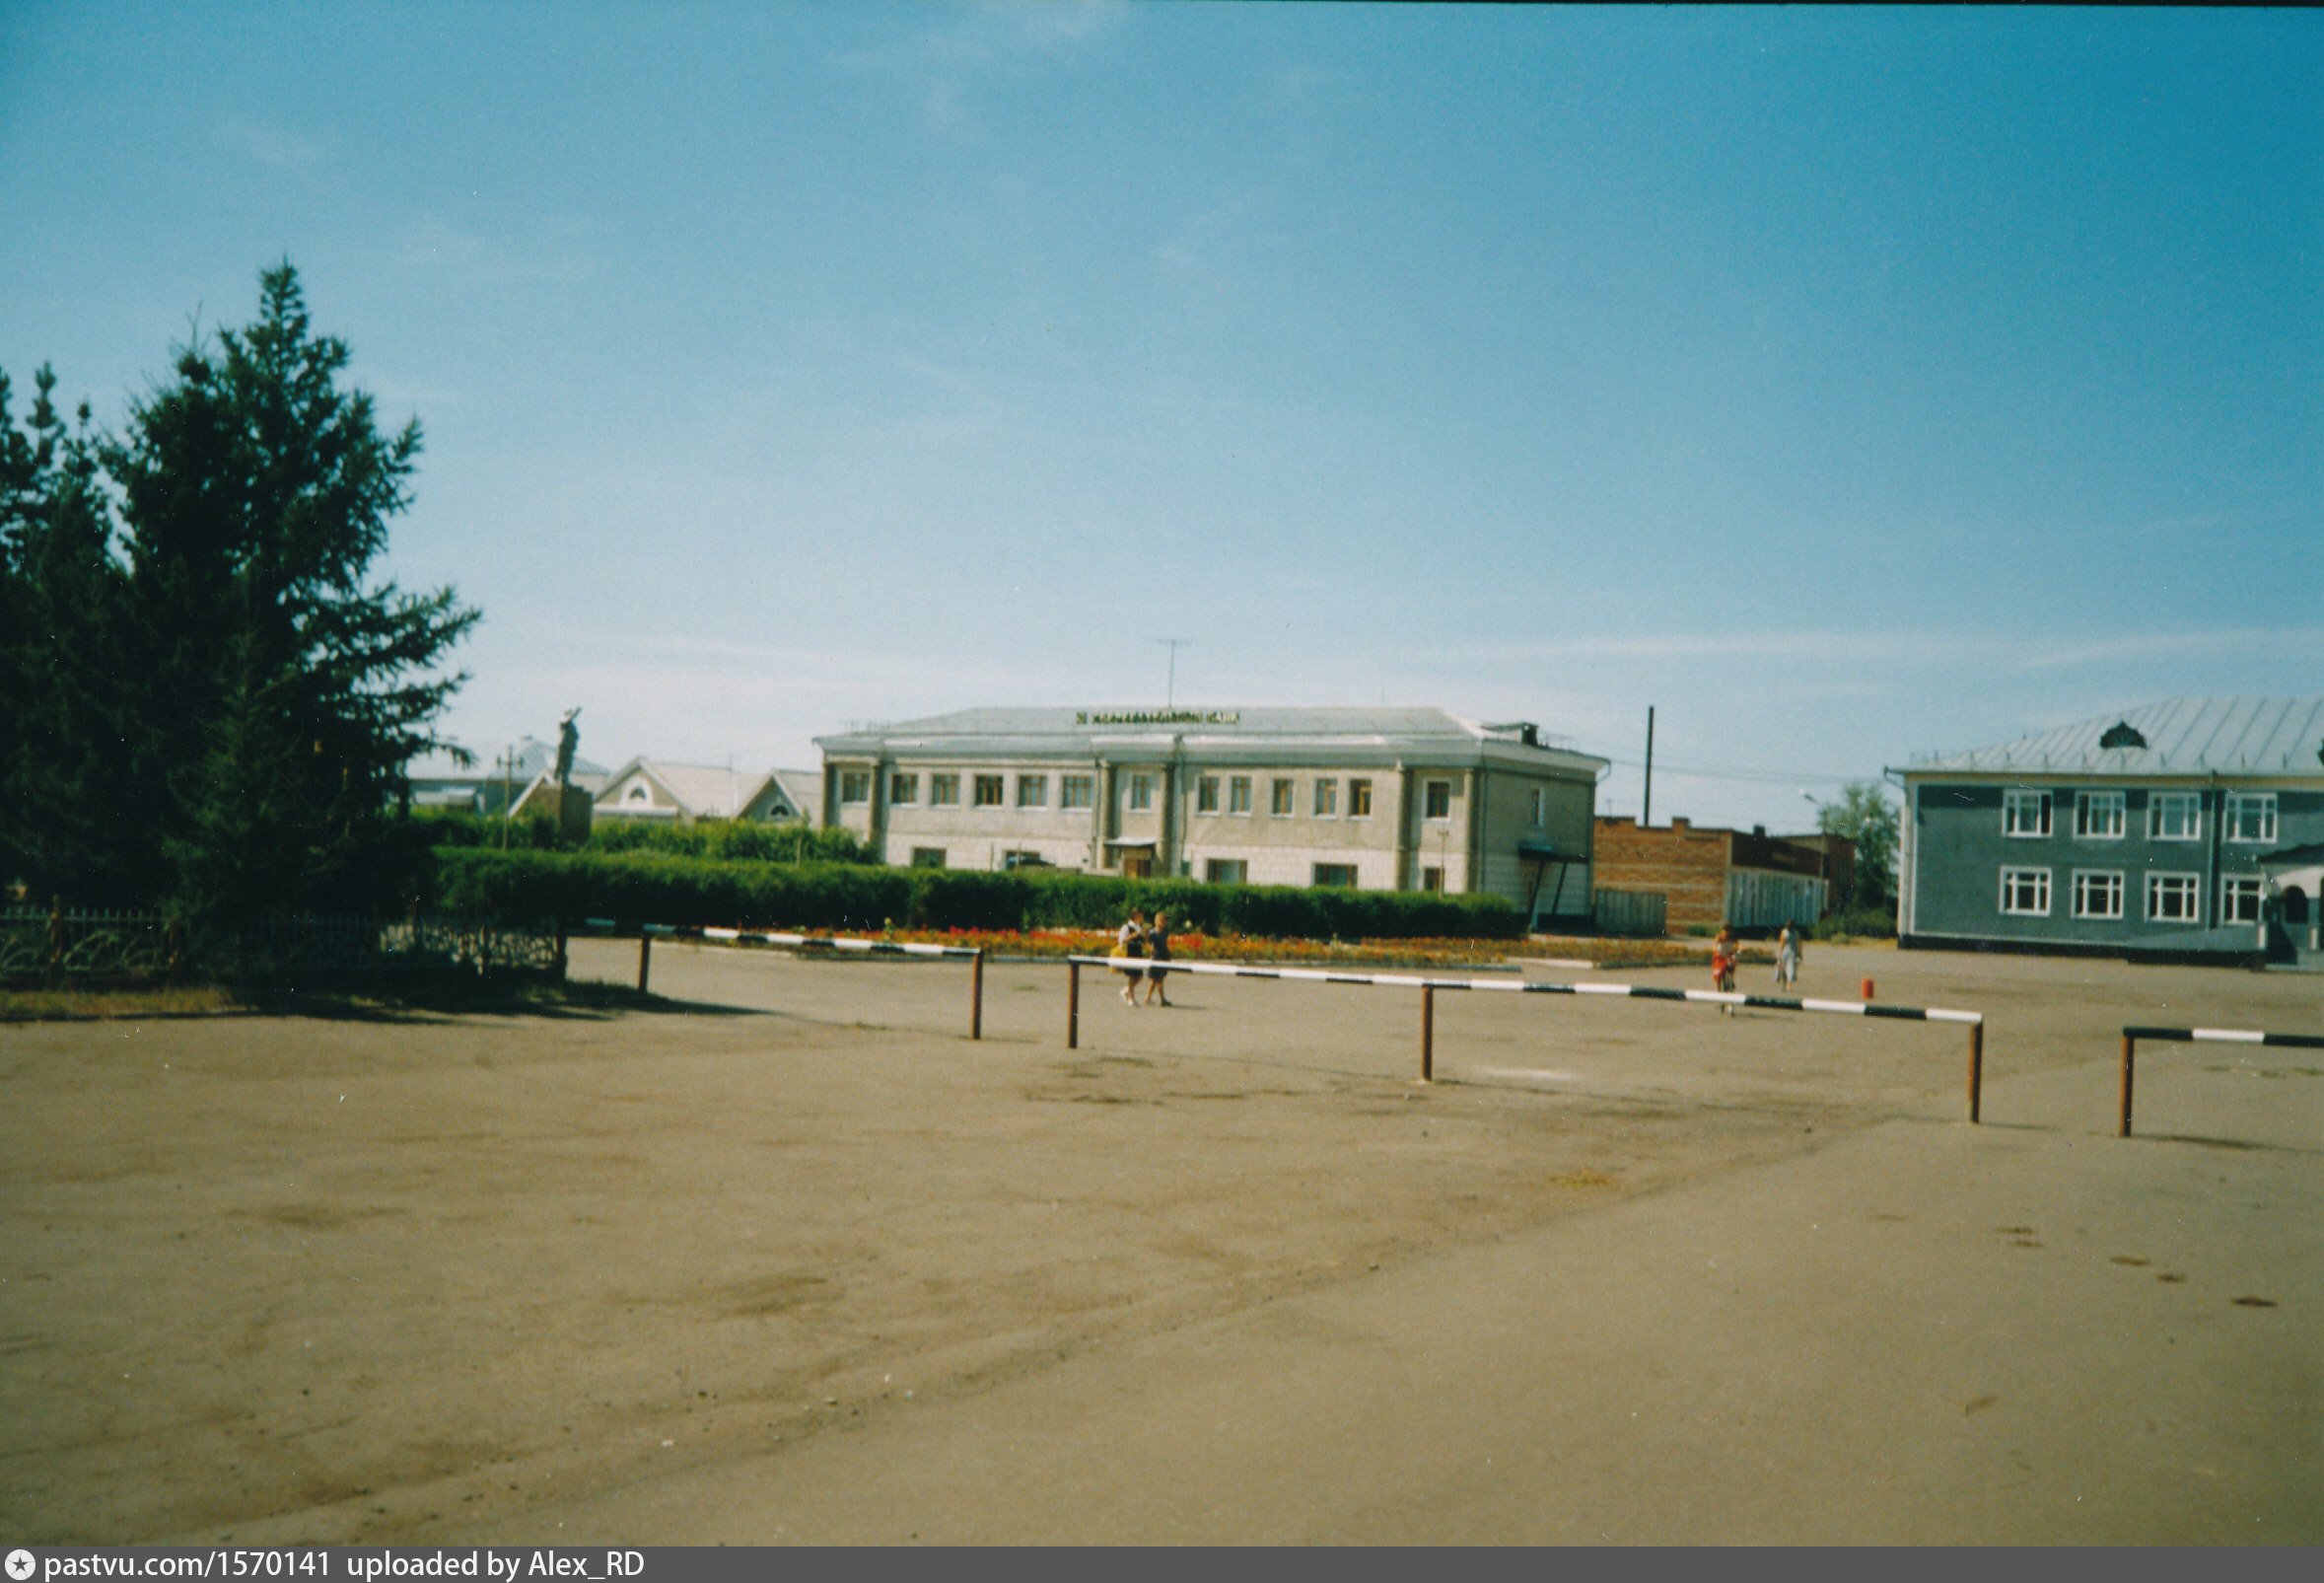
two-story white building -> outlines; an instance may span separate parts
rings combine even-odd
[[[1529,723],[1487,725],[1433,708],[1066,709],[977,709],[816,739],[824,758],[823,823],[850,828],[892,863],[996,869],[1029,865],[1228,883],[1504,894],[1537,918],[1588,915],[1594,788],[1608,761],[1574,751]]]

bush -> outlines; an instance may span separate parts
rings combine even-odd
[[[1847,936],[1866,938],[1893,938],[1896,933],[1896,917],[1892,907],[1853,907],[1843,911],[1828,914],[1818,921],[1811,932],[1811,937],[1818,940],[1829,940]]]
[[[439,844],[428,902],[447,910],[524,918],[551,916],[776,930],[875,930],[890,924],[922,929],[1115,928],[1131,908],[1167,911],[1180,930],[1211,935],[1359,939],[1433,938],[1514,939],[1523,935],[1523,916],[1503,897],[1204,885],[1184,880],[1135,881],[1106,876],[875,867],[861,864],[726,861],[650,851],[566,853],[478,845]]]

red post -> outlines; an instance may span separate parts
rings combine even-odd
[[[651,935],[641,932],[637,989],[641,993],[646,993],[648,986],[650,967]]]
[[[1433,1082],[1433,1029],[1434,985],[1423,985],[1422,1020],[1421,1076],[1422,1082]]]
[[[975,1042],[981,1040],[981,1019],[985,956],[984,950],[979,949],[973,958],[972,979],[971,1038]]]
[[[1969,1121],[1973,1124],[1979,1123],[1981,1103],[1982,1040],[1983,1024],[1971,1023],[1969,1033],[1969,1054],[1967,1084]]]
[[[2129,1137],[2132,1133],[2133,1096],[2136,1040],[2126,1033],[2122,1041],[2120,1079],[2119,1136]]]
[[[1078,1048],[1078,1015],[1081,975],[1081,964],[1069,961],[1068,1016],[1066,1045],[1069,1049]]]
[[[1866,977],[1862,980],[1862,998],[1867,1002],[1873,1000],[1875,991],[1873,978]]]

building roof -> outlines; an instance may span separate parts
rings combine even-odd
[[[473,756],[474,762],[464,768],[456,763],[448,751],[436,750],[410,760],[406,767],[407,779],[452,782],[506,782],[521,788],[554,768],[557,747],[527,736],[512,745],[488,749],[460,743]],[[581,784],[585,775],[606,775],[606,768],[577,755],[573,762],[574,784]],[[513,749],[513,766],[507,759]]]
[[[614,788],[641,771],[675,802],[686,816],[699,819],[733,819],[750,805],[769,778],[765,772],[736,770],[724,765],[680,764],[637,758],[607,778],[599,796],[599,813],[616,814],[624,812],[612,795]]]
[[[822,778],[818,771],[777,768],[770,773],[783,794],[804,819],[810,822],[818,822],[821,814]]]
[[[828,758],[907,750],[957,756],[1119,752],[1141,748],[1217,756],[1243,752],[1274,756],[1366,750],[1425,758],[1431,756],[1471,758],[1488,747],[1541,755],[1576,768],[1601,768],[1607,761],[1576,751],[1570,740],[1541,733],[1532,723],[1486,724],[1432,707],[1316,707],[1088,709],[1036,708],[972,709],[814,739]]]
[[[1986,748],[1914,759],[1898,773],[2079,773],[2130,776],[2228,773],[2324,779],[2324,698],[2204,697],[2166,699]]]

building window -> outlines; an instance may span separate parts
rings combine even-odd
[[[2149,873],[2147,877],[2147,915],[2148,920],[2193,923],[2199,921],[2200,877],[2192,874]]]
[[[1318,863],[1313,866],[1313,887],[1354,888],[1357,884],[1357,867],[1352,864],[1338,864]]]
[[[1251,810],[1251,782],[1248,776],[1233,776],[1229,781],[1229,814],[1247,815]]]
[[[2196,840],[2201,838],[2201,816],[2199,793],[2149,793],[2148,806],[2148,837],[2156,840]]]
[[[2102,919],[2120,919],[2124,914],[2124,875],[2119,871],[2075,871],[2073,878],[2073,915],[2078,918]]]
[[[1545,824],[1545,814],[1546,796],[1545,789],[1537,787],[1530,791],[1530,824],[1537,828]]]
[[[1451,782],[1444,780],[1430,780],[1424,784],[1424,818],[1432,820],[1448,819],[1451,793]]]
[[[1319,818],[1336,818],[1338,809],[1338,780],[1328,778],[1318,778],[1313,784],[1313,815]]]
[[[1134,811],[1147,811],[1153,807],[1154,777],[1149,773],[1132,773],[1129,779],[1127,807]]]
[[[945,849],[925,847],[913,847],[911,854],[911,866],[917,868],[944,869],[947,865],[947,853]]]
[[[919,776],[913,773],[896,773],[891,775],[889,800],[893,804],[906,805],[917,804],[919,797]]]
[[[1292,779],[1278,778],[1271,783],[1271,814],[1277,816],[1290,816],[1294,811],[1295,783]]]
[[[624,800],[629,803],[651,803],[651,792],[644,782],[633,782],[626,791]]]
[[[1220,780],[1217,775],[1199,777],[1197,784],[1197,812],[1215,814],[1219,811]]]
[[[2274,842],[2277,838],[2277,796],[2272,793],[2229,793],[2226,799],[2224,813],[2224,836],[2231,842]]]
[[[2257,877],[2234,877],[2222,879],[2222,922],[2258,923],[2261,913],[2262,880]]]
[[[2079,839],[2119,839],[2125,834],[2125,794],[2119,790],[2077,793],[2075,833]]]
[[[1064,809],[1086,809],[1093,806],[1093,777],[1090,775],[1063,775],[1060,784],[1060,807]]]
[[[1021,774],[1017,777],[1016,790],[1016,806],[1021,809],[1043,808],[1047,805],[1047,776]]]
[[[840,780],[840,801],[844,804],[864,804],[869,802],[871,797],[872,775],[869,770],[848,770],[841,773]]]
[[[990,775],[978,774],[973,779],[974,807],[1002,807],[1004,802],[1004,777],[997,774]]]
[[[1211,859],[1205,863],[1205,878],[1208,883],[1228,885],[1241,885],[1247,883],[1247,864],[1244,860]]]
[[[2004,818],[2005,835],[2011,837],[2046,837],[2052,833],[2052,800],[2051,793],[2019,790],[2007,790],[2004,797]]]
[[[2046,916],[2050,913],[2050,870],[2006,868],[2001,871],[2001,911],[2007,914]]]
[[[1372,815],[1373,785],[1370,779],[1352,779],[1349,784],[1349,818],[1368,818]]]
[[[959,801],[959,778],[957,774],[938,773],[930,776],[930,801],[932,805],[956,806]]]
[[[1432,893],[1440,893],[1444,891],[1444,871],[1442,867],[1426,866],[1421,871],[1422,891]]]

